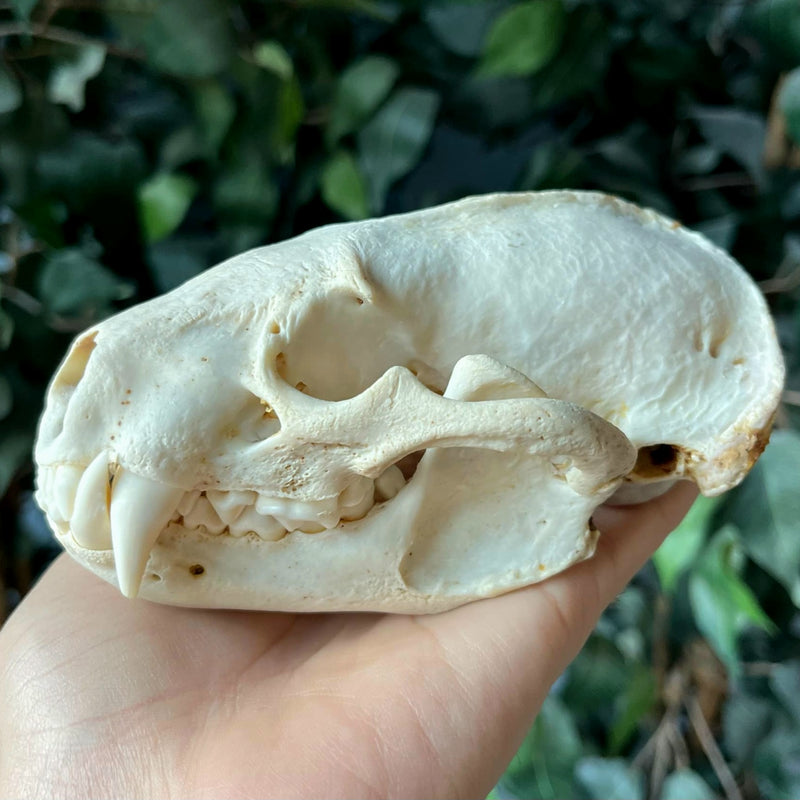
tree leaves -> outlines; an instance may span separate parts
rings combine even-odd
[[[787,75],[781,88],[779,99],[779,106],[785,118],[788,132],[796,144],[800,145],[800,66]]]
[[[378,56],[370,56],[352,65],[341,75],[335,91],[329,120],[327,125],[326,136],[329,146],[334,144],[343,136],[359,128],[372,114],[388,95],[397,78],[399,69],[396,63],[384,57]]]
[[[196,183],[186,176],[178,174],[160,174],[152,177],[139,188],[138,198],[140,218],[146,241],[151,244],[164,238],[174,231],[182,221],[197,190]]]
[[[796,605],[800,606],[800,494],[797,477],[800,473],[800,433],[789,430],[778,430],[773,433],[770,444],[737,494],[731,500],[730,517],[742,533],[742,545],[750,556],[766,571],[782,584],[792,596]]]
[[[22,91],[19,82],[14,74],[4,65],[0,63],[0,114],[8,113],[18,108],[22,101]]]
[[[100,73],[105,62],[106,48],[101,45],[92,44],[76,48],[72,58],[60,61],[55,67],[49,76],[47,88],[47,96],[52,102],[64,104],[74,112],[82,111],[84,104],[85,85],[88,81]]]
[[[584,757],[577,763],[575,772],[577,778],[584,788],[589,798],[593,800],[607,800],[612,797],[616,800],[645,800],[644,776],[638,771],[630,767],[623,758],[609,759],[594,757]]]
[[[347,219],[361,219],[367,217],[369,213],[366,191],[363,178],[352,155],[345,151],[338,151],[328,161],[323,169],[321,180],[321,190],[323,199],[330,207],[338,212]]]
[[[682,769],[668,775],[663,783],[660,795],[660,800],[716,800],[717,795],[697,773],[689,769]]]
[[[429,140],[439,104],[439,97],[429,89],[405,88],[397,91],[361,131],[358,136],[360,164],[367,181],[370,206],[372,213],[378,213],[382,210],[386,193],[393,182],[404,175],[416,164]]]
[[[733,676],[740,673],[737,643],[737,636],[749,625],[754,625],[768,631],[774,630],[774,625],[761,608],[752,591],[737,574],[737,561],[741,562],[741,551],[734,527],[726,526],[717,533],[707,548],[697,569],[692,572],[689,582],[689,595],[696,623]]]
[[[482,77],[518,76],[531,75],[542,69],[554,56],[559,49],[565,30],[566,14],[561,0],[527,0],[516,4],[498,17],[489,31],[478,73]]]

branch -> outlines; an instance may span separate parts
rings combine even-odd
[[[735,779],[728,766],[716,742],[705,718],[696,696],[693,694],[684,699],[685,705],[691,722],[697,734],[700,743],[725,793],[727,800],[744,800]]]
[[[0,26],[0,38],[29,35],[37,38],[81,47],[90,46],[101,46],[110,54],[126,58],[141,60],[143,55],[137,51],[120,48],[101,39],[87,36],[78,32],[64,28],[32,22],[30,23],[10,23]]]

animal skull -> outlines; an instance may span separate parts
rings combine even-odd
[[[283,243],[244,253],[165,296],[113,317],[79,336],[51,384],[37,444],[38,498],[61,542],[73,556],[127,594],[182,605],[293,610],[437,611],[544,579],[592,553],[596,535],[589,516],[607,498],[637,499],[679,478],[692,478],[708,494],[720,493],[742,479],[764,445],[783,382],[782,358],[763,299],[740,266],[704,239],[651,212],[599,194],[556,192],[478,197],[412,214],[322,228]]]

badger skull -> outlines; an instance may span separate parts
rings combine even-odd
[[[306,610],[369,609],[412,612],[435,611],[537,581],[592,553],[591,511],[624,483],[619,498],[655,481],[658,490],[677,478],[693,478],[707,494],[723,491],[741,480],[763,446],[784,378],[780,353],[763,299],[739,266],[707,241],[661,217],[599,194],[544,193],[475,198],[413,214],[319,229],[293,240],[246,253],[200,276],[172,293],[107,320],[79,337],[52,382],[37,444],[39,499],[61,541],[72,555],[130,595],[187,605]]]

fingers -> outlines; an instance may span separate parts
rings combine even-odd
[[[485,731],[482,759],[467,759],[464,769],[478,782],[495,780],[516,751],[553,682],[575,656],[603,612],[684,516],[697,494],[693,484],[682,483],[663,496],[639,506],[599,509],[594,519],[602,532],[595,556],[542,583],[494,599],[478,602],[426,620],[424,624],[433,630],[454,672],[458,675],[465,703],[471,705],[475,717],[474,724]]]

